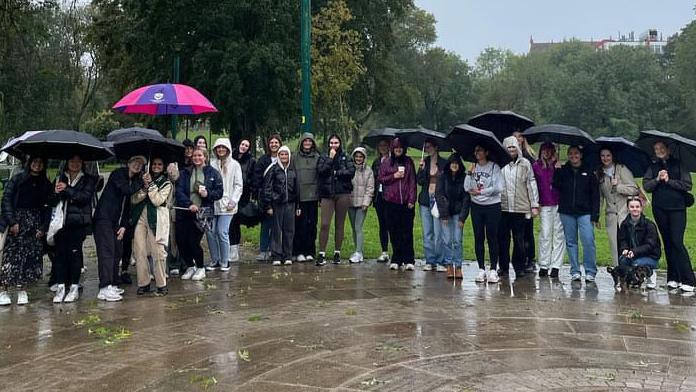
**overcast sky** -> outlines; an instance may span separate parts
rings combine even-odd
[[[677,32],[694,18],[694,0],[496,0],[415,0],[418,6],[433,14],[437,21],[438,45],[457,53],[472,63],[485,47],[507,48],[518,54],[528,52],[530,35],[537,42],[560,41],[574,37],[585,40],[597,40],[611,37],[616,38],[619,32],[625,36],[633,30],[637,36],[651,28],[656,28],[667,37]]]

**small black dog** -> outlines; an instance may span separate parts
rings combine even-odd
[[[619,292],[623,286],[630,288],[639,288],[647,278],[649,278],[653,273],[652,269],[647,266],[637,266],[637,267],[622,265],[615,267],[607,267],[607,272],[611,274],[614,281],[615,287]]]

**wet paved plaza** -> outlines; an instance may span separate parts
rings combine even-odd
[[[653,291],[614,292],[610,275],[601,272],[596,285],[570,284],[566,268],[559,281],[529,277],[496,285],[474,284],[475,264],[466,266],[464,282],[447,281],[442,273],[387,271],[387,266],[373,261],[359,265],[330,265],[320,268],[307,264],[279,267],[250,263],[236,264],[229,273],[212,272],[204,282],[170,280],[170,294],[165,297],[135,297],[135,285],[128,288],[123,303],[96,302],[96,267],[90,262],[84,292],[79,303],[52,305],[52,295],[43,284],[31,291],[29,306],[0,308],[0,390],[176,391],[319,391],[324,390],[347,391],[636,391],[641,390],[696,391],[696,298],[670,294],[663,288]]]

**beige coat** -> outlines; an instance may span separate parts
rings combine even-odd
[[[629,196],[638,196],[639,190],[635,182],[631,171],[625,166],[621,164],[615,164],[615,175],[618,179],[618,183],[615,187],[607,175],[599,180],[600,190],[601,202],[605,204],[605,214],[617,214],[619,219],[618,221],[619,225],[628,215],[627,200]]]
[[[157,207],[157,225],[155,235],[157,244],[168,245],[169,240],[170,220],[170,212],[168,206],[168,201],[170,201],[170,196],[173,192],[172,182],[168,181],[163,184],[162,188],[158,188],[153,183],[146,191],[141,189],[130,197],[132,205],[137,204],[144,200],[146,196],[149,197],[150,201]],[[145,208],[142,213],[147,213]]]
[[[370,206],[374,193],[375,188],[374,173],[366,164],[361,165],[356,165],[356,170],[352,182],[353,189],[351,195],[351,207],[365,207]]]

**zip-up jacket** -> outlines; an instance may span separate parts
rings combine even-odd
[[[201,207],[214,207],[214,202],[222,198],[224,190],[221,175],[217,170],[207,165],[202,167],[204,178],[204,185],[207,191],[207,197],[201,199]],[[186,168],[182,171],[179,179],[176,185],[176,192],[175,196],[177,206],[186,208],[190,207],[193,203],[190,198],[190,183],[193,169]],[[178,212],[187,212],[178,209]]]
[[[330,158],[326,153],[319,158],[317,169],[319,176],[319,186],[318,190],[320,198],[332,198],[337,195],[348,194],[352,193],[352,180],[355,173],[355,167],[351,159],[339,148],[334,158]]]
[[[383,197],[385,201],[397,204],[406,205],[416,203],[416,183],[415,166],[410,158],[403,156],[400,160],[393,157],[384,161],[380,166],[379,182],[383,184]],[[394,178],[394,174],[398,171],[398,166],[404,166],[405,170],[405,177],[398,179]]]
[[[275,204],[283,204],[290,203],[296,206],[297,202],[297,176],[294,168],[290,164],[287,168],[283,168],[281,164],[278,162],[268,168],[267,172],[264,178],[264,185],[262,190],[260,199],[261,203],[261,208],[265,211],[271,208]]]
[[[429,156],[424,159],[424,167],[418,170],[417,177],[417,184],[422,187],[418,195],[418,203],[423,206],[429,206],[430,202],[430,197],[428,192],[428,188],[430,181],[430,171],[431,157]],[[437,160],[438,176],[442,176],[444,169],[447,164],[447,160],[439,156],[438,155]]]
[[[94,221],[105,221],[111,223],[114,229],[125,226],[129,220],[130,208],[130,197],[136,192],[142,188],[143,184],[140,173],[132,178],[129,177],[129,170],[126,166],[113,171],[110,174],[106,185],[98,201],[94,214]]]
[[[68,185],[64,191],[58,194],[52,192],[51,196],[49,199],[49,205],[56,206],[60,200],[67,204],[64,228],[89,226],[92,221],[92,209],[96,186],[97,182],[97,178],[83,172],[82,175],[74,186]],[[63,172],[60,177],[60,181],[69,184],[68,176]]]
[[[598,180],[595,174],[584,166],[584,164],[577,168],[573,168],[570,162],[555,170],[553,186],[560,192],[559,209],[559,213],[564,214],[577,216],[586,215],[591,215],[591,222],[598,222],[600,201]]]
[[[667,161],[659,160],[653,163],[648,169],[645,174],[643,184],[644,189],[648,192],[653,192],[652,204],[656,207],[667,210],[681,210],[686,208],[683,192],[691,192],[692,184],[690,174],[687,170],[683,168],[678,160],[670,157]],[[669,177],[669,182],[658,181],[658,173],[662,170],[667,170]]]
[[[518,157],[518,159],[507,164],[501,171],[505,185],[501,197],[501,211],[517,213],[531,213],[531,208],[539,208],[539,198],[537,185],[533,170],[531,165],[527,159],[523,157]]]
[[[628,212],[627,201],[629,196],[637,196],[639,192],[638,188],[634,181],[631,171],[625,166],[621,164],[614,164],[615,172],[614,176],[618,179],[618,184],[614,186],[609,176],[604,175],[599,178],[600,193],[601,201],[605,206],[605,213],[609,214],[613,213],[622,218],[628,216]]]
[[[446,220],[455,215],[459,215],[459,221],[465,222],[469,214],[470,206],[470,195],[464,188],[464,184],[466,176],[463,164],[459,161],[460,168],[459,172],[454,176],[449,169],[449,165],[444,166],[445,170],[438,180],[435,196],[440,218],[442,220]],[[449,163],[453,158],[451,157]]]
[[[356,166],[355,174],[352,181],[353,189],[351,196],[351,207],[367,207],[371,204],[375,188],[375,179],[372,170],[364,163]],[[359,151],[366,156],[365,148],[359,147],[355,151]],[[354,150],[353,155],[356,154]]]
[[[542,160],[538,159],[532,166],[534,172],[538,190],[540,206],[557,206],[559,203],[560,195],[557,189],[553,187],[553,182],[555,170],[553,163],[552,163],[545,167]]]
[[[318,178],[318,164],[320,155],[316,148],[315,142],[312,133],[303,133],[297,153],[293,154],[293,158],[291,164],[294,168],[297,176],[298,190],[298,201],[301,202],[315,201],[319,199],[318,188],[319,179]],[[303,151],[302,144],[307,139],[312,141],[313,147],[308,151]]]
[[[661,245],[656,225],[643,215],[635,225],[631,221],[631,216],[629,216],[621,223],[618,234],[619,244],[619,255],[625,250],[633,251],[634,258],[647,257],[657,260],[661,257]]]

